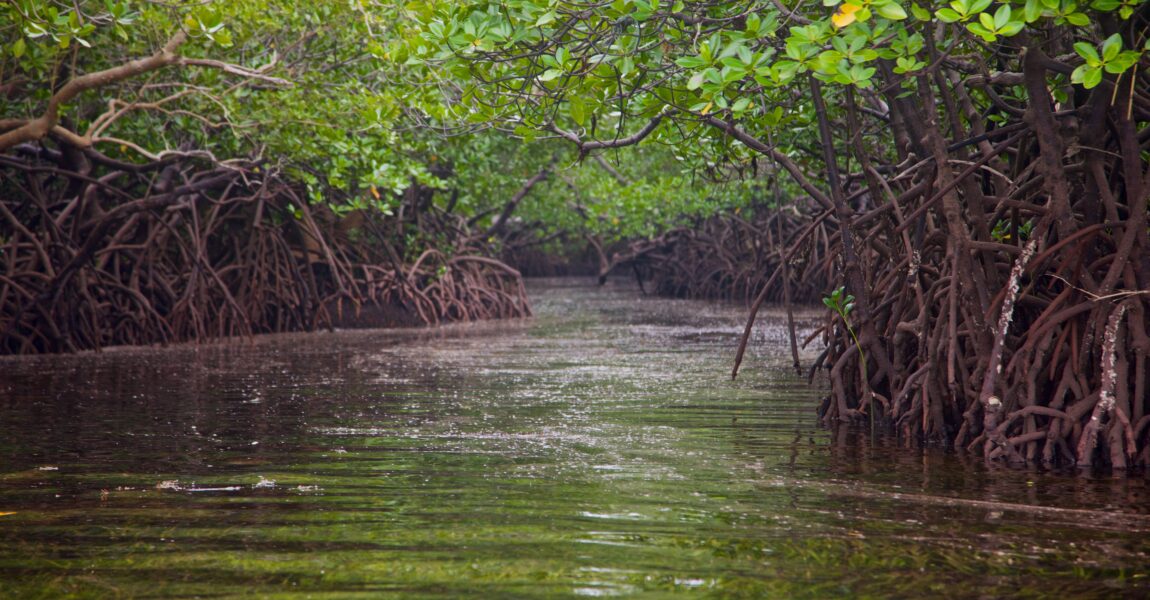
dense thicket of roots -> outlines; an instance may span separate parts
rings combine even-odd
[[[633,242],[613,253],[604,262],[599,275],[605,276],[610,270],[631,267],[646,291],[672,297],[752,301],[760,290],[765,290],[765,300],[782,302],[786,297],[795,302],[817,302],[824,294],[833,280],[835,258],[831,251],[833,238],[822,219],[814,221],[790,210],[778,211],[763,208],[749,219],[734,215],[715,215],[690,226],[675,228],[653,239]]]
[[[844,176],[822,213],[840,234],[828,253],[842,258],[840,282],[857,300],[845,319],[832,311],[822,331],[828,348],[814,366],[829,369],[833,392],[822,408],[825,420],[873,419],[890,424],[908,440],[937,440],[983,454],[987,459],[1086,465],[1106,463],[1117,469],[1150,463],[1150,390],[1147,386],[1148,314],[1150,307],[1150,239],[1147,217],[1150,183],[1145,157],[1150,144],[1150,98],[1143,79],[1100,86],[1056,106],[1046,85],[1049,60],[1034,48],[1020,59],[1021,72],[989,78],[972,75],[956,64],[919,78],[914,94],[889,97],[886,121],[856,109],[854,96],[847,96],[846,123],[838,122],[815,102],[824,131],[845,131],[856,172]],[[859,131],[891,130],[901,163],[881,165],[873,148],[862,147]],[[973,108],[972,91],[991,95],[1007,122],[993,123]],[[999,98],[1010,85],[1025,87],[1031,102],[1022,108]]]
[[[116,345],[195,341],[218,337],[318,328],[348,322],[348,314],[372,305],[411,315],[409,321],[426,323],[529,315],[530,310],[518,272],[487,256],[487,249],[470,244],[464,220],[432,209],[416,188],[406,196],[401,217],[388,219],[360,212],[338,218],[325,208],[309,207],[291,183],[252,164],[207,165],[170,160],[139,167],[123,164],[87,165],[85,169],[68,168],[69,156],[39,148],[22,148],[19,154],[0,156],[0,353],[66,352]],[[436,249],[423,252],[400,245],[406,240],[437,240]]]

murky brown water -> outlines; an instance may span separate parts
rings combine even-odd
[[[793,378],[782,328],[762,326],[743,374],[733,383],[727,376],[744,313],[739,307],[645,298],[627,284],[598,289],[585,280],[537,282],[531,288],[539,317],[522,322],[463,325],[416,331],[362,331],[279,336],[197,348],[119,349],[97,355],[0,359],[0,597],[298,596],[309,597],[522,597],[596,595],[756,597],[882,596],[886,597],[1143,596],[1150,592],[1150,501],[1145,477],[1123,479],[999,469],[939,449],[912,450],[857,430],[820,430],[813,413],[821,391]]]

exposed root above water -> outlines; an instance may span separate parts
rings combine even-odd
[[[1020,77],[1032,101],[1025,111],[1002,105],[1013,117],[1005,124],[988,122],[973,110],[965,74],[957,66],[933,79],[921,77],[913,94],[890,95],[888,121],[901,163],[877,164],[875,151],[857,142],[860,130],[884,125],[866,122],[853,94],[846,94],[845,124],[835,120],[815,93],[821,131],[846,130],[851,162],[862,170],[843,179],[855,182],[832,190],[834,240],[827,253],[843,257],[837,285],[856,298],[851,306],[829,313],[821,332],[828,348],[815,366],[829,370],[833,390],[820,411],[826,421],[874,420],[894,427],[907,440],[940,441],[995,461],[1109,466],[1116,469],[1150,465],[1150,390],[1147,386],[1147,356],[1150,352],[1150,231],[1147,220],[1150,172],[1144,159],[1150,134],[1147,98],[1142,80],[1117,92],[1107,85],[1079,95],[1056,112],[1047,87],[1049,60],[1034,48],[1020,59]],[[828,164],[846,163],[833,144],[825,143]],[[954,119],[948,124],[936,119],[936,99]],[[980,82],[982,91],[994,92],[997,84]]]
[[[780,301],[788,294],[794,302],[815,303],[827,291],[835,270],[835,257],[831,251],[834,241],[822,218],[810,219],[790,211],[764,211],[750,219],[728,215],[713,216],[691,227],[678,227],[653,239],[633,242],[608,256],[604,252],[599,274],[602,279],[611,271],[631,267],[647,292],[670,297],[741,300],[750,303],[767,282],[765,300]]]
[[[72,352],[122,344],[173,343],[268,332],[307,330],[354,322],[354,314],[363,307],[381,307],[402,317],[397,323],[421,323],[524,316],[531,313],[519,273],[489,255],[488,249],[471,243],[463,219],[421,208],[414,193],[406,218],[385,219],[380,215],[356,214],[340,219],[324,208],[310,207],[290,182],[249,162],[207,166],[187,161],[159,161],[142,167],[110,161],[71,169],[68,156],[24,146],[19,154],[0,158],[0,353]],[[440,248],[419,253],[415,247],[404,247],[405,232],[413,239],[439,238]]]

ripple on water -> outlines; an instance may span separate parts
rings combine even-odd
[[[979,462],[938,450],[909,450],[898,440],[876,440],[857,430],[817,428],[812,407],[822,393],[792,376],[786,330],[778,309],[764,310],[741,378],[729,380],[730,359],[743,326],[743,307],[641,297],[632,286],[560,282],[532,283],[536,319],[405,331],[360,331],[260,337],[251,342],[161,349],[120,349],[96,355],[0,361],[0,578],[13,597],[295,595],[425,597],[522,597],[707,594],[719,597],[932,596],[989,597],[1028,594],[1145,596],[1149,497],[1145,479],[1097,480],[1052,473],[989,470]],[[800,311],[800,335],[813,330],[818,312]]]

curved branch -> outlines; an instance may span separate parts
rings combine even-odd
[[[833,210],[834,206],[829,198],[809,180],[799,167],[791,158],[774,147],[768,145],[733,124],[713,116],[706,116],[704,122],[724,132],[755,151],[770,157],[783,167],[803,190],[819,203],[825,210]]]
[[[575,133],[561,129],[553,123],[548,123],[547,129],[576,144],[582,154],[598,149],[617,148],[637,144],[652,133],[662,121],[664,115],[659,115],[654,117],[639,131],[629,136],[606,141],[584,141]]]
[[[0,134],[0,152],[22,143],[39,140],[58,126],[60,107],[86,91],[108,85],[168,66],[180,60],[175,51],[187,40],[187,34],[181,31],[173,35],[163,47],[150,57],[135,60],[104,70],[84,75],[71,79],[50,98],[43,114],[39,117],[29,120],[9,131]]]
[[[39,140],[50,134],[74,147],[87,148],[93,144],[92,136],[82,136],[59,125],[60,107],[68,103],[84,92],[109,85],[172,65],[209,67],[248,78],[261,80],[278,85],[290,85],[289,81],[263,74],[273,64],[254,70],[216,60],[181,57],[176,51],[187,39],[187,33],[180,31],[171,37],[163,47],[150,57],[133,60],[108,69],[87,74],[71,79],[50,98],[42,115],[32,119],[0,119],[0,145],[0,153],[22,143]]]

